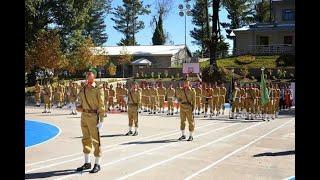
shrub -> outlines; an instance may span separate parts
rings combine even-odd
[[[255,56],[247,55],[243,56],[236,57],[235,62],[236,63],[240,65],[244,65],[249,64],[255,61]]]
[[[278,67],[283,66],[295,66],[295,55],[285,54],[280,56],[276,59],[276,64]]]

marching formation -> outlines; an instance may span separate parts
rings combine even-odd
[[[174,88],[171,81],[166,88],[161,82],[153,83],[147,83],[142,81],[139,86],[137,82],[133,82],[124,84],[118,83],[114,89],[112,84],[105,83],[98,85],[94,80],[96,76],[96,71],[92,68],[87,74],[87,80],[79,85],[77,82],[71,82],[67,85],[61,82],[52,87],[48,81],[42,88],[37,81],[35,88],[35,94],[36,106],[40,106],[42,93],[45,107],[44,113],[51,113],[51,109],[54,103],[58,109],[67,106],[71,111],[71,115],[76,115],[78,110],[81,114],[81,128],[83,136],[82,141],[85,164],[76,170],[81,171],[92,168],[89,155],[94,148],[95,164],[90,172],[95,173],[100,170],[101,148],[100,136],[99,132],[103,125],[103,120],[107,115],[107,113],[117,110],[121,112],[127,112],[128,116],[128,125],[129,129],[125,136],[138,136],[139,121],[138,114],[165,114],[169,116],[180,113],[180,124],[181,136],[177,139],[180,141],[185,140],[192,141],[195,128],[195,117],[210,117],[224,115],[225,109],[225,103],[228,99],[227,90],[223,83],[218,85],[218,83],[206,83],[196,82],[191,84],[189,80],[185,80]],[[282,94],[277,84],[269,84],[267,90],[267,94],[268,102],[262,103],[262,93],[258,85],[251,84],[239,85],[235,82],[231,97],[231,110],[229,116],[230,119],[244,118],[248,120],[259,119],[265,120],[274,119],[278,116]],[[186,121],[188,122],[189,132],[189,136],[187,140],[185,133]]]

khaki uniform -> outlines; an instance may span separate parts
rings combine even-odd
[[[63,97],[64,93],[63,95],[64,88],[62,84],[58,84],[56,88],[56,94],[57,98],[56,96],[57,99],[58,107],[62,107],[61,106],[63,102]]]
[[[218,103],[219,113],[221,109],[224,110],[224,106],[226,93],[226,88],[225,87],[221,87],[219,93],[219,98],[218,102],[219,101]]]
[[[159,106],[160,110],[162,108],[164,111],[164,104],[166,93],[166,88],[164,87],[159,88],[161,87],[158,88],[158,94]]]
[[[154,113],[155,112],[157,108],[159,100],[158,99],[158,92],[157,88],[151,88],[149,92],[150,92],[151,109]]]
[[[144,107],[142,108],[147,108],[148,105],[147,101],[148,103],[147,89],[146,88],[142,88],[141,91],[141,97],[142,95],[141,100],[141,105]]]
[[[270,88],[269,91],[269,97],[268,110],[268,114],[273,114],[271,115],[275,114],[275,104],[276,100],[275,102],[276,94],[276,90],[272,88]]]
[[[176,87],[175,93],[176,93],[175,97],[176,96],[177,98],[177,94],[178,94],[181,93],[182,89],[181,87]],[[177,112],[176,112],[177,114],[180,108],[180,103],[181,102],[177,101],[176,108],[177,108]]]
[[[108,108],[112,107],[113,109],[115,105],[114,103],[114,99],[116,96],[116,91],[113,89],[109,89],[108,98]]]
[[[205,105],[204,109],[206,114],[208,110],[208,106],[210,109],[212,114],[211,106],[212,108],[212,88],[206,88],[204,92],[205,100]]]
[[[180,126],[180,130],[184,130],[186,125],[185,122],[187,119],[189,126],[189,131],[192,132],[194,131],[195,125],[194,118],[192,114],[193,111],[195,106],[195,91],[193,90],[189,87],[187,90],[182,89],[176,93],[177,95],[178,100],[181,105],[180,116],[181,121]]]
[[[255,91],[253,88],[249,88],[247,89],[246,90],[246,98],[245,107],[246,111],[250,113],[254,113],[255,112],[254,108],[254,104],[256,96]]]
[[[212,88],[212,102],[211,109],[212,111],[210,112],[214,113],[214,111],[218,112],[220,108],[219,105],[219,100],[220,88],[218,87],[214,88]]]
[[[141,91],[138,89],[133,89],[135,90],[130,89],[128,93],[128,111],[129,127],[132,127],[133,125],[134,124],[137,129],[138,126],[138,111],[139,105],[141,102]]]
[[[45,110],[46,108],[51,109],[52,103],[52,89],[51,85],[48,85],[44,87],[44,98]]]
[[[255,113],[257,114],[261,113],[261,100],[260,95],[261,97],[260,90],[259,88],[255,88],[256,92],[255,108]]]
[[[197,87],[196,89],[195,87],[195,94],[196,92],[195,96],[196,95],[195,99],[196,103],[196,108],[198,111],[199,112],[200,112],[201,106],[202,95],[202,91],[201,87]]]
[[[175,89],[173,88],[168,88],[167,91],[166,95],[167,97],[168,109],[169,113],[170,111],[173,112],[174,110],[174,106],[173,101],[175,94]]]
[[[104,97],[103,88],[96,85],[91,86],[93,87],[84,86],[86,87],[82,88],[79,94],[79,101],[80,105],[78,107],[82,108],[84,110],[81,115],[81,128],[83,136],[82,140],[83,150],[84,154],[89,154],[92,150],[92,145],[94,148],[94,156],[97,157],[101,157],[100,137],[98,128],[96,127],[99,122],[103,122],[104,113],[105,113]],[[97,111],[95,112],[87,112],[90,110],[90,106],[92,111]],[[85,96],[85,92],[86,94],[86,99]]]
[[[279,110],[280,96],[280,89],[278,88],[279,89],[275,89],[275,103],[274,101],[275,111],[278,112]]]
[[[240,111],[244,111],[243,110],[245,107],[246,96],[246,92],[244,88],[240,88],[240,95],[241,99],[240,104]]]
[[[238,87],[234,87],[236,88],[233,90],[232,98],[233,98],[232,105],[232,109],[231,110],[233,114],[236,110],[237,113],[239,113],[241,100],[240,95],[240,89]]]
[[[35,87],[35,100],[38,106],[39,104],[40,106],[41,98],[41,86],[38,84],[36,84]]]
[[[151,92],[151,88],[147,88],[145,92],[146,103],[147,105],[148,110],[151,110],[151,98],[150,94]]]
[[[64,100],[65,104],[71,103],[70,102],[70,98],[72,86],[70,84],[65,87],[65,92],[64,97],[65,95]]]
[[[109,88],[105,87],[104,90],[104,96],[105,100],[104,101],[105,103],[105,107],[108,107],[109,93]]]
[[[117,86],[115,89],[116,99],[116,106],[118,106],[119,105],[120,107],[120,99],[121,91],[120,93],[121,89],[120,91],[121,88]]]

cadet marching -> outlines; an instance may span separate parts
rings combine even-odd
[[[108,112],[127,112],[128,116],[128,130],[125,136],[138,136],[139,114],[146,115],[154,115],[161,114],[171,116],[179,113],[181,136],[177,139],[180,141],[184,140],[193,141],[193,137],[196,127],[196,118],[202,117],[207,118],[224,115],[226,101],[228,97],[226,88],[223,83],[218,85],[218,82],[210,83],[205,83],[197,82],[191,85],[189,80],[185,80],[175,87],[170,83],[167,87],[161,82],[151,83],[141,82],[139,86],[137,82],[130,82],[126,84],[117,83],[115,89],[112,84],[105,83],[98,85],[95,81],[96,71],[92,69],[87,72],[87,80],[80,84],[71,81],[65,85],[63,82],[58,82],[57,86],[52,86],[48,80],[43,87],[37,82],[35,86],[35,96],[36,106],[40,107],[42,95],[44,102],[44,109],[43,113],[51,113],[53,104],[58,108],[65,106],[70,109],[72,115],[77,115],[77,112],[81,112],[81,128],[83,136],[82,141],[84,157],[84,164],[76,170],[82,171],[90,168],[92,173],[100,172],[101,147],[99,130],[103,127],[103,122]],[[265,104],[261,104],[261,95],[260,88],[252,83],[243,85],[235,83],[231,92],[232,99],[230,101],[231,107],[229,115],[229,119],[238,119],[255,120],[260,119],[264,121],[268,121],[273,120],[278,117],[281,92],[277,84],[268,84],[268,97],[269,101]],[[94,149],[95,162],[93,168],[91,168],[90,153]],[[185,132],[186,124],[188,124],[189,137],[187,138]]]

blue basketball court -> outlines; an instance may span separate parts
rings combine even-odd
[[[56,126],[38,121],[30,120],[25,120],[25,148],[31,147],[45,142],[55,137],[60,133],[60,129]]]

